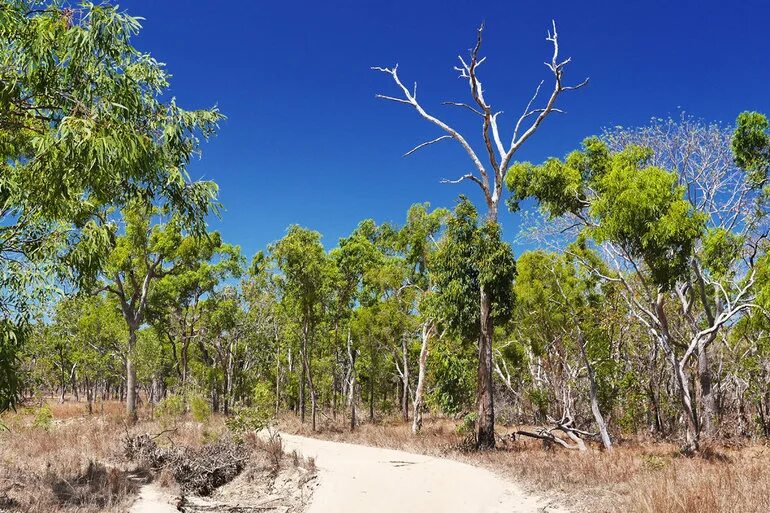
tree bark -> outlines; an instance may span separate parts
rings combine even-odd
[[[700,411],[699,412],[699,426],[701,434],[710,437],[713,433],[713,423],[715,416],[715,402],[712,387],[712,377],[707,349],[709,340],[705,339],[700,339],[698,346],[698,360],[697,367],[699,388],[698,386]]]
[[[405,336],[402,336],[402,351],[403,373],[402,379],[403,383],[402,400],[402,415],[404,422],[409,422],[409,375],[408,354],[407,341]]]
[[[136,369],[133,360],[133,353],[136,342],[136,327],[129,325],[129,340],[128,349],[126,357],[126,412],[131,423],[136,422],[137,418],[136,403],[137,403],[136,390]]]
[[[492,372],[492,346],[493,324],[491,313],[491,297],[482,285],[480,291],[480,331],[478,349],[478,357],[477,395],[476,399],[477,407],[477,448],[482,449],[490,449],[495,447],[494,421],[495,423]]]
[[[608,432],[606,423],[601,413],[599,406],[595,373],[587,354],[585,347],[585,342],[583,333],[581,329],[578,332],[578,342],[584,362],[586,366],[589,382],[589,391],[591,408],[593,415],[598,427],[603,445],[607,451],[612,451],[612,444]]]
[[[350,329],[348,330],[347,345],[347,349],[350,367],[349,372],[348,399],[347,399],[350,410],[350,428],[352,432],[355,429],[356,423],[356,403],[355,399],[356,377],[355,367],[357,352],[352,346],[352,334]]]
[[[87,401],[87,410],[90,416],[93,412],[93,406],[94,392],[92,388],[91,383],[88,376],[85,376],[86,397]]]
[[[429,350],[429,340],[434,327],[433,322],[423,324],[421,335],[421,348],[418,366],[418,379],[415,391],[413,409],[414,409],[412,429],[413,434],[418,434],[422,427],[423,417],[422,413],[423,405],[423,395],[426,372],[426,367]]]
[[[300,420],[304,425],[305,419],[305,391],[306,369],[304,362],[304,356],[302,356],[303,362],[300,366],[300,382],[299,399],[299,403],[298,407],[300,415]],[[304,354],[304,348],[302,352]]]

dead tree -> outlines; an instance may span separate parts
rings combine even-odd
[[[564,112],[555,106],[558,97],[564,92],[580,88],[588,84],[588,79],[576,85],[565,85],[563,81],[564,69],[571,59],[560,60],[558,35],[554,21],[553,29],[547,33],[546,40],[552,44],[553,50],[551,60],[545,64],[553,76],[553,86],[546,102],[542,107],[535,107],[544,81],[540,83],[513,127],[510,144],[504,145],[498,122],[501,111],[494,110],[484,95],[484,90],[478,75],[478,68],[486,59],[479,56],[482,41],[483,25],[478,29],[476,43],[467,61],[459,55],[460,66],[454,68],[461,78],[467,81],[473,103],[457,102],[445,102],[445,105],[460,107],[469,111],[481,119],[481,130],[486,156],[480,157],[465,137],[445,122],[431,114],[418,102],[416,82],[411,90],[403,84],[398,74],[398,65],[391,68],[375,67],[371,69],[389,74],[399,90],[399,96],[377,95],[378,98],[410,106],[424,119],[438,128],[444,134],[411,148],[404,156],[408,156],[421,149],[447,139],[452,139],[460,145],[473,163],[474,170],[454,180],[442,180],[443,183],[458,183],[469,180],[479,186],[484,196],[487,209],[487,219],[491,222],[497,222],[505,175],[516,153],[537,130],[549,114]],[[479,448],[491,448],[495,446],[492,359],[492,342],[493,324],[491,314],[493,299],[482,284],[480,291],[480,334],[478,342],[479,361],[478,366],[477,399],[478,427],[477,439]],[[488,164],[482,162],[483,157]]]
[[[541,427],[535,432],[520,430],[516,430],[515,435],[539,439],[548,444],[555,443],[566,449],[584,451],[586,450],[586,446],[581,436],[592,437],[596,435],[579,429],[574,426],[574,419],[566,413],[559,421],[549,417],[549,421],[554,425],[547,427]],[[562,432],[573,442],[572,444],[554,434],[556,432]]]

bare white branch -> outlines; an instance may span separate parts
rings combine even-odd
[[[471,173],[467,173],[469,174],[464,175],[459,178],[454,180],[448,179],[442,179],[440,183],[449,184],[457,184],[462,182],[468,180],[472,181],[480,185],[483,185],[480,179]]]
[[[484,115],[484,114],[470,105],[466,103],[458,102],[454,102],[446,101],[448,102],[443,102],[444,105],[454,106],[468,109],[469,110],[475,114],[481,117],[485,116]]]
[[[404,158],[412,154],[422,148],[438,142],[442,140],[451,138],[451,135],[444,135],[429,141],[420,144],[410,150],[403,155]]]

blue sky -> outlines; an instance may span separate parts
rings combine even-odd
[[[449,140],[405,159],[400,156],[416,144],[442,134],[407,107],[374,99],[375,92],[394,93],[389,77],[370,71],[369,67],[398,65],[403,82],[419,82],[419,98],[426,108],[455,125],[478,144],[480,129],[471,114],[440,105],[445,100],[467,101],[468,89],[453,70],[458,54],[467,54],[480,21],[486,21],[484,53],[488,58],[481,70],[488,100],[500,111],[505,140],[539,80],[549,78],[544,64],[552,50],[544,39],[552,18],[558,23],[562,55],[574,59],[565,74],[569,83],[591,77],[589,87],[563,96],[559,104],[568,114],[550,117],[516,157],[538,162],[550,156],[561,156],[606,126],[643,124],[653,116],[678,115],[680,109],[703,119],[731,122],[742,109],[770,112],[770,0],[711,1],[475,1],[223,2],[188,0],[125,0],[120,7],[146,20],[136,45],[166,63],[172,75],[172,92],[186,109],[218,105],[227,118],[217,136],[204,146],[203,158],[191,166],[192,177],[217,180],[225,208],[222,219],[210,222],[229,242],[240,244],[247,257],[283,235],[288,224],[297,223],[320,231],[328,248],[365,218],[401,223],[410,204],[427,201],[433,205],[451,207],[461,192],[478,199],[474,184],[440,185],[441,177],[454,178],[470,170],[468,158]],[[501,215],[505,236],[511,240],[518,232],[518,216]]]

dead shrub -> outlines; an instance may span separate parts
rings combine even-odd
[[[209,495],[217,488],[229,482],[242,471],[248,458],[243,456],[245,445],[226,438],[200,447],[159,447],[155,441],[155,437],[143,432],[143,434],[124,437],[124,456],[131,461],[135,461],[147,466],[155,472],[168,472],[185,493],[192,493],[204,496]],[[278,451],[283,453],[279,445]]]
[[[248,458],[244,456],[244,449],[242,445],[229,440],[222,440],[215,443],[203,446],[197,449],[186,449],[169,463],[169,467],[174,478],[184,492],[205,496],[209,495],[217,488],[227,483],[236,477],[243,469]]]

